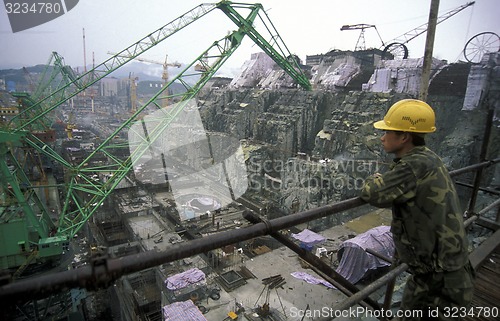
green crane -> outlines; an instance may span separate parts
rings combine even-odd
[[[0,234],[6,236],[0,247],[0,269],[14,268],[22,265],[27,259],[27,248],[37,249],[38,260],[57,258],[68,244],[69,238],[76,234],[132,169],[132,159],[136,159],[146,152],[150,143],[154,142],[184,108],[187,101],[195,96],[240,45],[246,35],[250,38],[282,68],[304,89],[311,90],[311,85],[290,53],[260,4],[247,4],[222,1],[215,4],[202,4],[198,6],[151,33],[80,76],[67,73],[71,82],[59,88],[50,95],[30,104],[26,107],[4,127],[0,128],[0,171],[2,199],[0,210]],[[215,42],[141,107],[124,122],[82,161],[75,164],[63,158],[48,144],[32,133],[30,129],[71,98],[114,71],[215,9],[222,10],[239,29]],[[36,187],[32,185],[13,156],[13,149],[30,147],[45,157],[63,166],[66,173],[63,195],[62,208],[56,224],[52,224],[46,206],[37,198]],[[117,155],[116,150],[129,150],[128,144],[117,142],[114,138],[127,131],[144,111],[163,108],[157,101],[163,97],[176,98],[181,101],[173,107],[164,110],[165,115],[148,134],[149,141],[134,147],[132,155],[123,157]],[[168,89],[173,82],[181,83],[186,89],[184,94],[167,96]],[[254,22],[258,17],[264,23],[267,34],[264,36],[255,29]],[[200,77],[196,84],[189,86],[187,79],[193,76]],[[107,180],[97,180],[92,177],[100,173],[107,173]],[[106,158],[106,165],[93,160]],[[199,72],[191,72],[196,65]],[[240,11],[245,11],[246,16],[241,15]]]

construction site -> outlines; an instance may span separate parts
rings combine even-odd
[[[107,52],[110,58],[84,71],[66,65],[62,56],[54,51],[45,66],[0,72],[0,272],[1,320],[82,320],[151,321],[174,320],[386,320],[399,309],[404,285],[409,276],[408,265],[392,262],[395,249],[391,231],[392,209],[370,207],[359,196],[366,177],[387,171],[393,157],[384,151],[372,122],[383,118],[390,106],[401,99],[420,98],[435,110],[437,131],[426,138],[427,146],[441,156],[454,181],[461,201],[469,240],[469,256],[476,273],[473,307],[482,308],[483,316],[467,315],[463,320],[497,320],[500,316],[500,165],[500,38],[495,31],[480,32],[464,44],[463,59],[452,63],[432,57],[432,48],[412,58],[405,44],[417,37],[425,37],[436,25],[473,6],[474,1],[439,15],[431,10],[429,21],[378,48],[366,48],[364,33],[377,27],[369,24],[342,25],[339,29],[359,35],[355,49],[312,53],[303,61],[289,50],[261,5],[223,2],[198,6],[118,52]],[[214,11],[222,11],[238,28],[214,43],[191,62],[163,61],[148,60],[146,51]],[[246,37],[251,39],[260,50],[248,57],[238,76],[221,78],[216,73]],[[151,63],[162,68],[161,79],[142,81],[131,72],[127,78],[113,78],[112,73],[132,62]],[[266,28],[256,30],[254,21],[263,22]]]

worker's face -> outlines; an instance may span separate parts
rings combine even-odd
[[[398,132],[394,131],[391,131],[387,130],[389,131],[384,131],[384,135],[381,137],[381,141],[384,149],[387,153],[392,153],[398,155],[401,150],[403,149],[407,134],[405,133]]]

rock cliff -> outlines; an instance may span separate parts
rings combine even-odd
[[[254,88],[222,89],[205,90],[199,98],[202,106],[200,110],[206,129],[212,131],[222,132],[242,140],[250,176],[251,195],[263,203],[271,202],[285,213],[297,212],[357,195],[365,177],[377,171],[383,171],[392,158],[381,149],[380,141],[381,132],[373,128],[372,123],[381,118],[393,103],[401,99],[414,97],[416,93],[390,90],[386,92],[326,90],[318,89],[309,92],[298,89],[267,90]],[[430,94],[427,101],[435,109],[437,132],[427,136],[427,145],[441,156],[450,169],[460,168],[479,161],[479,155],[489,108],[499,108],[498,98],[479,98],[473,108],[464,108],[464,101],[470,101],[470,96],[465,95],[463,88],[449,83],[451,78],[458,83],[472,83],[477,76],[468,74],[471,66],[455,68],[448,65],[441,70],[461,70],[460,74],[443,75],[429,90]],[[487,84],[498,93],[498,63],[492,62],[475,72],[480,73],[487,69]],[[490,139],[488,159],[499,157],[499,121],[496,117]],[[492,170],[485,180],[486,185],[496,186],[500,178],[498,170]],[[487,85],[483,82],[478,85],[483,90]]]

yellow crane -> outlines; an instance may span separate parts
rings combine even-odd
[[[133,73],[129,73],[129,91],[130,107],[130,111],[133,115],[137,110],[137,82],[139,78],[137,77],[133,77]]]
[[[168,83],[169,74],[168,71],[168,67],[175,67],[180,68],[181,66],[182,65],[178,62],[170,63],[168,61],[168,53],[165,57],[165,61],[161,62],[154,60],[138,57],[133,58],[133,59],[138,61],[156,64],[162,65],[163,67],[162,77],[164,85],[165,87]],[[167,99],[165,98],[163,102],[163,107],[167,107]],[[118,54],[111,52],[109,52],[108,50],[108,54],[113,55],[113,56]],[[126,57],[124,58],[128,58],[130,57]]]
[[[68,119],[66,123],[66,127],[65,130],[67,134],[67,138],[70,140],[73,139],[73,131],[76,127],[76,125],[74,122],[74,117],[73,110],[71,110],[69,114]]]

